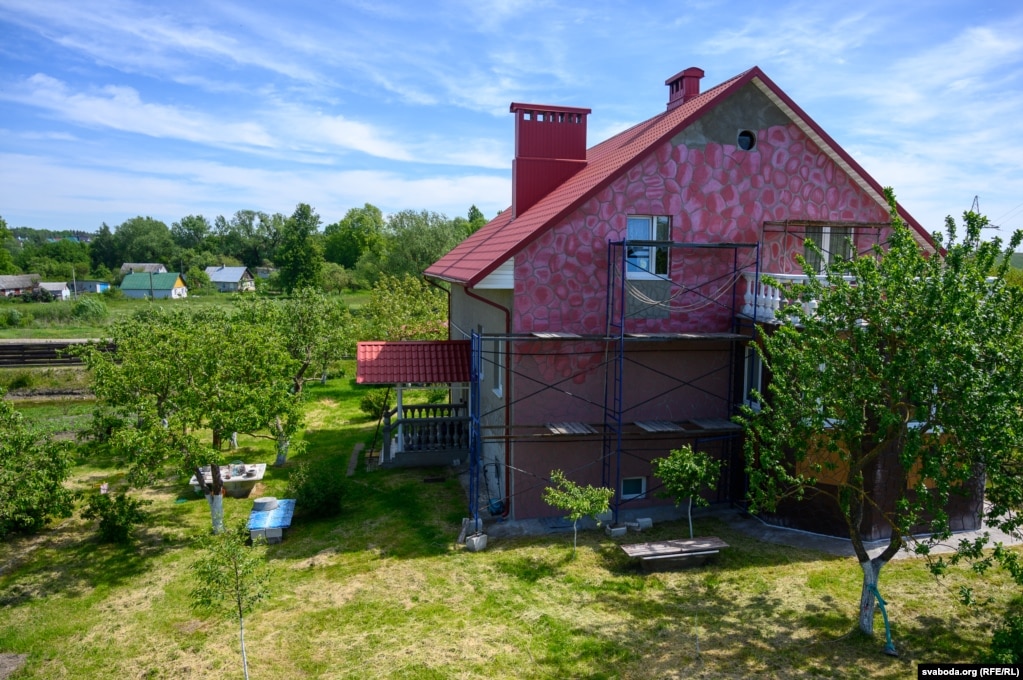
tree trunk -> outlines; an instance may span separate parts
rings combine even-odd
[[[218,534],[224,532],[224,525],[223,494],[221,489],[221,493],[207,493],[206,497],[211,513],[211,521],[213,533]]]
[[[290,438],[283,434],[278,434],[277,441],[277,454],[274,465],[278,467],[283,466],[287,460],[288,451],[290,447]]]
[[[861,592],[859,620],[859,630],[870,637],[874,635],[874,619],[877,602],[874,592],[877,587],[880,571],[887,561],[875,558],[871,560],[859,562],[863,573],[863,582]]]
[[[690,496],[688,506],[688,517],[690,532],[690,538],[692,539],[694,538],[694,534],[692,518],[692,496]]]
[[[244,617],[240,611],[239,615],[240,633],[240,641],[241,653],[243,664],[243,671],[245,680],[249,680],[249,676],[247,662],[247,658],[244,635]]]

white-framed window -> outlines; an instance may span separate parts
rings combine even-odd
[[[822,273],[827,265],[843,260],[850,260],[854,255],[852,245],[852,240],[854,236],[852,229],[848,227],[807,226],[806,231],[806,238],[814,242],[821,252],[818,253],[809,248],[805,249],[804,256],[812,269],[818,273]]]
[[[647,487],[646,477],[627,477],[622,479],[621,484],[621,492],[620,496],[622,500],[628,500],[641,499],[646,497]]]
[[[626,269],[628,278],[666,278],[669,272],[669,249],[667,245],[637,245],[627,244]],[[671,242],[671,224],[669,216],[628,216],[626,237],[628,241],[658,241]]]
[[[762,395],[764,394],[762,359],[753,346],[749,345],[745,348],[744,367],[743,402],[755,411],[759,411],[761,407],[759,399],[754,395],[754,391]]]
[[[489,342],[490,350],[484,360],[484,363],[491,363],[490,367],[493,377],[493,393],[499,398],[503,398],[504,387],[503,383],[504,375],[504,341],[498,340],[493,340]]]

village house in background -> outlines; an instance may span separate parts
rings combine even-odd
[[[124,276],[131,273],[145,273],[162,274],[168,272],[166,266],[160,263],[123,263],[119,271],[120,275]]]
[[[168,273],[132,273],[125,276],[120,285],[120,289],[126,297],[140,299],[144,298],[157,299],[178,299],[187,297],[187,288],[180,274],[175,272]]]
[[[869,252],[890,237],[891,223],[883,187],[757,67],[701,92],[702,69],[691,67],[669,78],[666,110],[590,148],[586,149],[587,108],[512,103],[515,133],[511,206],[427,269],[426,276],[449,287],[449,325],[451,341],[472,343],[470,385],[452,387],[453,404],[467,403],[473,483],[470,512],[482,506],[516,520],[558,515],[541,497],[552,470],[561,469],[576,482],[614,488],[613,512],[666,503],[650,461],[686,444],[723,462],[719,483],[707,495],[714,501],[744,503],[746,482],[741,429],[732,420],[742,403],[757,409],[752,392],[764,393],[769,377],[750,343],[778,326],[774,314],[784,302],[784,291],[764,285],[765,274],[782,283],[802,280],[799,254],[820,270],[828,261]],[[829,506],[808,502],[783,508],[771,520],[784,525],[847,536],[844,520]],[[979,498],[961,497],[946,509],[960,529],[976,528]],[[887,534],[883,491],[862,526],[864,537],[879,538]],[[899,211],[923,251],[936,251],[928,232],[900,206]],[[891,451],[864,473],[882,481],[898,462]],[[410,371],[391,378],[395,384],[421,382],[420,376]],[[808,238],[818,245],[823,258],[804,247]]]
[[[247,268],[243,266],[221,266],[209,266],[204,271],[209,277],[211,282],[219,292],[246,292],[255,290],[254,278]]]
[[[20,275],[0,275],[0,296],[9,297],[17,296],[27,292],[31,292],[38,288],[41,276],[37,274],[24,274]]]
[[[63,301],[70,300],[72,296],[72,292],[68,282],[40,282],[39,287],[48,292],[54,299]]]
[[[91,293],[101,293],[109,289],[110,285],[108,282],[96,280],[78,280],[73,282],[74,294]]]

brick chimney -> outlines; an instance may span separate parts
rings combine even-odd
[[[667,110],[671,110],[681,105],[700,94],[700,81],[705,74],[703,70],[696,67],[690,67],[666,80],[665,84],[669,87],[669,100],[667,104]]]
[[[509,110],[515,114],[515,154],[512,171],[512,209],[514,217],[520,215],[580,170],[586,165],[586,116],[591,113],[591,109],[512,103]]]

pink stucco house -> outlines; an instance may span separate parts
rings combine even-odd
[[[847,256],[850,244],[861,252],[887,239],[890,218],[881,185],[757,67],[701,92],[702,69],[692,67],[668,79],[667,109],[587,149],[586,127],[590,109],[514,103],[515,137],[511,206],[425,271],[426,277],[448,284],[451,339],[475,341],[477,369],[463,399],[472,405],[479,465],[479,494],[488,498],[490,508],[516,520],[557,515],[540,497],[552,468],[583,484],[602,484],[616,489],[615,510],[663,504],[649,462],[685,442],[726,462],[714,500],[742,500],[744,480],[740,431],[730,418],[764,377],[749,344],[755,324],[770,324],[781,297],[759,280],[766,272],[777,278],[802,275],[796,260],[807,238],[814,238],[828,257]],[[914,217],[902,212],[923,248],[933,251],[934,243]]]

